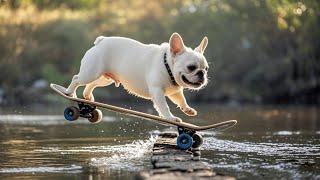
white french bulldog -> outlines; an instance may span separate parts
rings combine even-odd
[[[93,47],[86,52],[81,62],[80,72],[74,76],[71,83],[66,90],[66,94],[75,97],[75,91],[80,86],[86,86],[83,93],[84,98],[94,102],[94,97],[92,93],[94,88],[106,86],[114,83],[118,87],[121,83],[128,92],[140,97],[152,100],[156,109],[160,116],[170,120],[181,122],[181,119],[175,116],[171,113],[166,100],[166,96],[182,110],[186,114],[190,116],[197,116],[197,111],[190,107],[186,101],[183,92],[184,88],[199,90],[207,84],[207,78],[208,64],[203,54],[208,42],[207,37],[204,37],[199,46],[194,49],[194,50],[185,46],[181,37],[178,33],[173,33],[170,38],[169,43],[162,43],[161,45],[149,44],[144,44],[132,39],[121,37],[105,37],[101,36],[96,39]]]

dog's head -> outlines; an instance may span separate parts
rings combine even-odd
[[[207,73],[209,67],[206,59],[203,54],[208,42],[208,38],[204,37],[199,46],[194,49],[194,50],[185,46],[181,37],[178,33],[173,33],[170,38],[169,42],[171,55],[172,55],[173,66],[172,71],[177,84],[185,88],[194,89],[198,90],[205,86],[208,82]]]

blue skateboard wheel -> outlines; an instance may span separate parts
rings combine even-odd
[[[73,121],[78,119],[80,115],[80,112],[78,108],[73,106],[69,106],[71,107],[67,107],[64,111],[64,115],[65,119],[69,121]]]
[[[179,135],[177,139],[177,144],[178,148],[183,149],[181,150],[186,150],[190,148],[191,148],[192,144],[193,144],[193,140],[191,136],[185,133],[183,133]]]

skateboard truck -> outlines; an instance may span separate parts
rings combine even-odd
[[[64,111],[64,118],[70,121],[74,121],[78,119],[80,117],[86,118],[92,123],[97,123],[101,121],[102,119],[102,113],[98,108],[97,110],[96,106],[90,105],[82,102],[78,102],[78,107],[73,106],[67,107]]]
[[[94,111],[96,108],[96,106],[92,106],[87,104],[82,103],[78,103],[78,105],[80,113],[80,117],[89,118],[91,118],[91,114],[90,113]]]

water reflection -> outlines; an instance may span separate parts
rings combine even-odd
[[[61,114],[57,113],[53,115],[37,115],[29,112],[29,115],[22,115],[8,114],[0,115],[0,177],[8,177],[32,179],[47,176],[60,179],[81,178],[133,178],[137,171],[151,168],[150,159],[150,150],[158,132],[166,127],[151,122],[122,116],[104,111],[104,122],[94,125],[83,119],[73,122],[64,121]],[[206,131],[201,133],[205,139],[202,154],[202,159],[219,172],[230,174],[240,178],[319,178],[320,174],[320,132],[319,107],[256,107],[252,106],[236,107],[227,107],[207,105],[198,106],[200,116],[195,119],[187,119],[187,121],[199,124],[208,124],[230,119],[237,119],[238,123],[236,127],[223,132]],[[56,112],[62,112],[64,109],[57,109]]]

